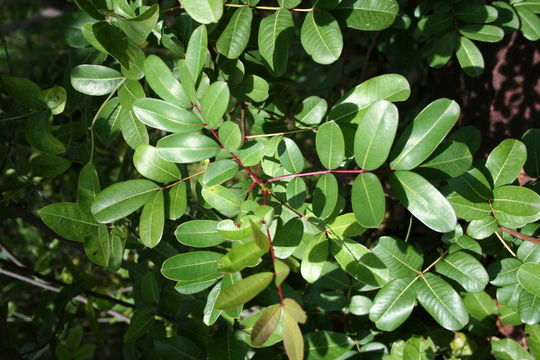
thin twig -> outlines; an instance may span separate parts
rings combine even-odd
[[[448,252],[448,250],[446,250],[431,264],[418,275],[417,278],[418,278],[429,271],[429,270],[441,261]]]
[[[200,175],[205,173],[206,170],[201,170],[203,171],[200,171],[187,177],[180,179],[179,180],[165,186],[161,189],[167,189],[172,187],[178,184],[179,183],[186,181]]]
[[[271,133],[267,134],[263,134],[249,135],[245,136],[246,139],[250,139],[264,137],[276,136],[293,134],[296,133],[306,132],[309,131],[316,130],[316,128],[312,128],[308,129],[299,129],[286,132]]]
[[[27,283],[46,290],[58,293],[62,290],[58,288],[40,281],[37,281],[13,272],[0,268],[0,274],[4,275],[17,280]],[[130,323],[130,319],[124,315],[113,310],[110,310],[106,312],[112,316],[126,323]],[[88,298],[81,296],[77,296],[73,299],[85,304],[88,303]],[[93,304],[95,308],[99,310],[96,304]]]
[[[510,248],[506,242],[502,237],[496,230],[495,233],[495,234],[502,244],[506,249],[513,257],[517,257],[517,256],[514,251]]]

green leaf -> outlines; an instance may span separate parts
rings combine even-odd
[[[531,177],[540,177],[540,129],[528,129],[522,137],[522,141],[525,145],[527,150],[527,159],[524,165],[524,168],[527,174]]]
[[[186,253],[179,254],[169,258],[163,262],[161,269],[161,273],[167,278],[172,280],[179,281],[183,280],[188,281],[207,277],[212,278],[218,278],[219,276],[217,272],[217,260],[222,257],[222,254],[208,251],[194,251]]]
[[[295,123],[297,127],[302,128],[310,128],[317,125],[321,122],[323,118],[326,113],[328,106],[326,100],[316,96],[311,96],[303,100],[299,110],[295,115]]]
[[[155,311],[151,308],[138,308],[134,313],[130,321],[130,323],[123,337],[123,342],[132,342],[136,340],[142,336],[149,331],[152,327],[155,321],[153,311]]]
[[[219,185],[214,185],[216,186],[204,187],[201,193],[203,197],[212,207],[226,215],[230,214],[235,215],[239,211],[242,200],[238,195],[227,188],[223,186]]]
[[[160,290],[156,277],[153,272],[147,272],[143,277],[141,283],[141,296],[145,302],[153,304],[159,304]]]
[[[442,67],[447,64],[450,59],[454,53],[458,45],[458,38],[455,31],[451,31],[439,37],[434,39],[434,44],[430,51],[428,58],[428,62],[429,66],[437,69]]]
[[[523,262],[529,262],[540,263],[540,244],[533,243],[529,241],[524,241],[519,247],[516,253],[519,260]],[[524,229],[520,230],[524,232]]]
[[[180,79],[180,83],[182,87],[186,93],[191,104],[197,104],[199,103],[198,99],[199,95],[196,88],[197,79],[193,77],[192,70],[188,65],[188,63],[183,59],[177,61],[176,66],[176,71]]]
[[[287,185],[287,190],[286,194],[289,205],[294,208],[298,209],[303,206],[305,201],[306,195],[306,185],[304,180],[300,177],[297,177],[290,180]]]
[[[110,94],[124,79],[123,75],[119,72],[106,66],[96,65],[80,65],[73,68],[70,75],[71,80],[71,84],[75,90],[87,95],[100,96]]]
[[[502,28],[493,25],[477,24],[468,24],[460,27],[459,32],[464,36],[470,39],[485,42],[498,42],[502,40],[504,36],[504,32]]]
[[[525,7],[517,7],[515,9],[519,17],[521,25],[520,29],[523,34],[525,38],[531,41],[536,41],[540,39],[540,19],[534,12],[529,9]]]
[[[187,189],[186,182],[182,181],[172,186],[169,190],[165,192],[165,209],[167,218],[171,220],[175,220],[179,218],[186,212],[187,206]]]
[[[251,220],[251,216],[240,219],[240,223],[236,223],[232,220],[228,219],[220,221],[217,225],[217,230],[220,235],[226,239],[235,240],[243,240],[249,238],[253,236],[253,230],[250,222]]]
[[[91,161],[83,166],[79,174],[78,183],[78,202],[82,210],[89,211],[91,204],[101,189],[97,171],[95,167]]]
[[[353,315],[361,316],[369,314],[370,308],[371,308],[373,304],[372,300],[368,297],[360,295],[355,295],[351,297],[350,302],[348,308],[350,313],[355,314]]]
[[[226,159],[217,161],[209,165],[203,176],[203,182],[205,186],[209,186],[218,185],[230,179],[235,176],[238,171],[238,165],[236,161]]]
[[[240,159],[244,166],[255,166],[261,162],[264,155],[265,147],[263,143],[255,141],[252,141],[244,145],[243,148],[234,153],[240,158]]]
[[[216,302],[216,308],[225,310],[234,308],[248,302],[269,285],[273,279],[273,273],[269,272],[262,272],[250,276],[235,283],[231,286],[226,288],[220,293]]]
[[[133,103],[133,110],[138,119],[143,123],[153,128],[175,133],[190,133],[198,131],[203,128],[203,124],[199,118],[192,112],[183,108],[161,100],[148,98],[138,99]]]
[[[474,2],[472,3],[464,3],[458,4],[455,8],[455,16],[459,19],[465,22],[476,23],[481,23],[479,24],[494,22],[497,18],[498,14],[497,9],[491,6],[485,5],[480,5]]]
[[[329,232],[329,236],[335,238],[347,237],[351,237],[359,235],[366,231],[366,228],[363,227],[355,221],[355,215],[352,213],[347,213],[337,217],[327,224],[327,228]]]
[[[206,26],[201,25],[192,32],[189,40],[185,55],[185,63],[192,77],[194,83],[196,83],[203,69],[206,62],[207,55],[208,41]],[[181,77],[181,82],[183,80]]]
[[[275,256],[280,259],[285,259],[289,257],[294,251],[301,242],[304,231],[304,226],[301,220],[297,218],[293,218],[285,223],[283,227],[276,230],[276,234],[272,242],[274,249]]]
[[[181,294],[185,295],[189,295],[201,292],[212,286],[222,275],[217,273],[212,274],[189,280],[183,280],[178,282],[175,286],[175,290]]]
[[[173,163],[166,161],[159,157],[157,149],[149,145],[141,144],[135,150],[133,161],[135,167],[139,173],[149,179],[160,182],[172,182],[180,179],[181,175],[177,166]]]
[[[304,158],[302,153],[296,143],[292,140],[288,138],[284,138],[278,145],[278,153],[280,161],[283,167],[288,171],[292,173],[299,173],[303,170],[304,166]]]
[[[478,77],[483,73],[484,69],[484,59],[481,52],[475,44],[470,40],[464,36],[460,36],[458,40],[458,46],[456,52],[456,56],[461,67],[466,74],[471,77]]]
[[[416,285],[416,290],[419,301],[427,311],[440,325],[446,329],[455,331],[464,327],[469,322],[469,316],[461,298],[457,292],[445,281],[438,276],[430,273],[425,273],[418,281]]]
[[[126,108],[131,109],[136,99],[145,98],[145,94],[144,90],[139,81],[130,80],[126,80],[123,84],[118,91],[118,97],[121,105]]]
[[[537,324],[540,320],[540,297],[533,295],[526,291],[522,291],[519,296],[518,307],[518,311],[520,315],[521,321],[527,324]]]
[[[160,241],[163,233],[165,222],[164,196],[163,191],[159,191],[145,203],[140,217],[139,228],[139,234],[141,243],[150,248],[155,247]]]
[[[514,258],[505,258],[498,262],[493,263],[488,269],[489,274],[492,279],[490,283],[497,286],[503,286],[514,285],[518,281],[517,276],[517,272],[522,263],[518,260]]]
[[[102,47],[122,65],[122,71],[126,77],[132,80],[138,80],[144,76],[144,69],[145,55],[142,49],[132,42],[123,31],[105,21],[92,24],[92,31],[96,39]]]
[[[26,121],[24,135],[29,144],[38,150],[55,155],[61,154],[66,152],[65,145],[51,133],[50,128],[51,124],[50,123],[53,117],[51,113],[47,111],[44,111],[29,117]]]
[[[334,121],[330,121],[323,124],[319,129],[316,136],[316,150],[322,165],[328,169],[334,169],[340,166],[345,157],[345,147],[344,138],[341,129]]]
[[[109,100],[101,110],[95,115],[96,117],[93,128],[98,139],[102,142],[107,145],[113,141],[121,131],[121,111],[123,108],[119,103],[119,98],[116,97]]]
[[[498,187],[510,183],[515,180],[520,173],[527,159],[527,150],[525,145],[518,140],[510,139],[505,139],[490,153],[485,165],[491,176],[491,181],[494,187]]]
[[[118,271],[122,263],[124,252],[125,243],[128,235],[127,230],[123,228],[117,227],[113,227],[111,231],[110,238],[111,244],[110,257],[108,267],[109,270],[114,271]]]
[[[145,125],[138,119],[133,111],[122,107],[119,114],[120,126],[122,133],[123,138],[130,147],[134,149],[141,144],[149,144],[149,137],[148,132]]]
[[[178,241],[186,246],[197,247],[210,247],[218,245],[226,240],[217,232],[217,221],[209,220],[193,220],[182,223],[175,231],[175,235]]]
[[[268,307],[262,311],[262,315],[258,319],[253,326],[251,333],[251,342],[253,346],[261,346],[267,341],[274,331],[276,327],[280,321],[282,316],[282,307],[279,303]]]
[[[393,143],[398,123],[398,111],[396,106],[386,100],[382,100],[372,104],[368,109],[365,115],[361,120],[356,131],[354,141],[354,153],[355,161],[361,169],[368,170],[374,170],[381,166],[387,158]]]
[[[38,110],[43,110],[45,106],[41,88],[37,84],[30,80],[25,78],[6,75],[2,75],[2,81],[8,94],[18,102],[25,105],[27,107]]]
[[[288,313],[286,307],[284,313],[283,311],[282,321],[283,343],[289,360],[302,360],[304,355],[304,343],[301,331],[295,319]]]
[[[67,99],[67,92],[63,87],[55,85],[52,88],[41,91],[42,100],[47,106],[49,108],[53,115],[57,115],[62,113],[64,111]]]
[[[540,264],[536,263],[523,263],[517,272],[517,278],[521,286],[528,292],[536,297],[540,297],[540,287],[538,286],[540,278]]]
[[[325,219],[331,215],[336,207],[338,201],[339,191],[338,184],[336,178],[333,174],[323,174],[317,181],[312,200],[313,212],[318,218]]]
[[[510,185],[499,187],[493,191],[493,201],[492,205],[496,216],[498,212],[502,212],[513,216],[536,217],[540,216],[540,196],[534,191],[524,187]]]
[[[407,319],[411,313],[416,302],[416,294],[415,289],[417,278],[413,277],[405,277],[396,279],[386,284],[378,292],[373,302],[373,306],[370,308],[369,315],[370,320],[373,321],[378,329],[386,331],[393,331]]]
[[[218,261],[218,272],[231,273],[240,271],[246,267],[256,265],[259,260],[265,251],[261,249],[257,243],[252,241],[247,243],[238,245],[231,250]]]
[[[213,140],[205,135],[197,134],[175,134],[161,138],[157,143],[157,148],[159,152],[159,156],[168,161],[179,163],[190,163],[211,158],[219,152],[220,146]]]
[[[138,180],[130,180],[116,183],[106,188],[97,195],[92,205],[91,210],[96,220],[101,223],[110,223],[127,216],[145,204],[159,188],[156,184],[148,180],[136,179]]]
[[[486,292],[483,291],[475,293],[468,293],[464,294],[463,300],[469,312],[472,317],[478,320],[482,320],[489,317],[494,317],[497,313],[497,307],[495,301]]]
[[[226,121],[219,127],[219,131],[218,133],[223,145],[227,150],[232,151],[237,150],[240,146],[242,142],[242,134],[240,129],[238,125],[231,121]]]
[[[203,352],[191,341],[187,338],[180,336],[167,337],[169,338],[162,337],[158,338],[161,340],[154,340],[153,344],[158,353],[154,353],[154,347],[151,347],[153,355],[151,356],[159,356],[159,358],[171,359],[186,360],[200,359],[200,358],[204,357]]]
[[[364,246],[345,237],[342,241],[332,241],[331,246],[332,254],[339,264],[341,268],[358,280],[373,287],[379,287],[385,284],[389,278],[389,274],[388,270],[384,264],[380,259]]]
[[[419,165],[430,156],[455,124],[460,114],[460,109],[457,103],[448,99],[443,98],[434,101],[427,106],[416,116],[397,141],[392,151],[391,155],[392,161],[390,165],[393,169],[400,170],[409,170],[414,168]]]
[[[104,19],[104,15],[98,10],[102,9],[106,9],[107,7],[105,1],[87,0],[74,0],[78,7],[86,13],[96,19],[100,20]]]
[[[279,5],[288,9],[292,9],[299,5],[301,2],[301,0],[277,0]]]
[[[258,47],[261,55],[268,67],[275,76],[280,76],[284,74],[286,69],[288,58],[288,51],[290,43],[294,34],[294,25],[291,13],[286,9],[279,9],[271,15],[264,18],[260,23],[258,38]]]
[[[312,11],[307,14],[304,20],[301,30],[301,42],[304,49],[312,58],[317,63],[326,65],[334,62],[339,59],[343,48],[343,37],[337,20],[327,11],[322,10],[318,11]]]
[[[120,28],[129,38],[131,40],[138,45],[140,45],[145,42],[147,38],[156,25],[159,17],[159,5],[154,5],[150,7],[140,15],[129,19],[125,19],[118,17],[114,18],[113,24]]]
[[[328,116],[329,120],[340,121],[350,121],[354,123],[359,123],[371,105],[380,100],[386,100],[390,102],[404,101],[410,97],[410,87],[406,78],[397,74],[386,74],[378,76],[365,81],[347,92],[332,108]]]
[[[425,173],[431,175],[436,178],[454,178],[461,175],[470,169],[473,161],[470,151],[467,145],[459,142],[443,142],[428,159],[427,161],[420,165],[419,169],[423,170]]]
[[[376,245],[372,250],[375,255],[382,261],[389,270],[392,278],[397,278],[411,276],[417,276],[420,272],[423,262],[423,257],[415,248],[402,240],[394,237],[383,236],[378,240]]]
[[[467,199],[473,202],[486,202],[493,196],[489,182],[480,170],[474,168],[456,178],[447,179],[453,190],[454,190]]]
[[[221,328],[209,338],[208,355],[208,360],[235,360],[244,359],[248,353],[248,346],[245,340],[245,335],[242,331],[229,328]]]
[[[223,13],[223,0],[180,0],[181,5],[185,9],[189,16],[193,18],[196,21],[202,24],[216,23],[222,17]]]
[[[222,282],[216,284],[209,293],[207,299],[204,309],[203,321],[205,325],[210,326],[214,324],[222,313],[222,311],[215,309],[215,303],[221,289]]]
[[[459,251],[445,257],[437,264],[436,269],[439,274],[446,276],[454,280],[468,292],[475,293],[483,290],[489,281],[489,275],[480,262],[474,257],[465,252]]]
[[[513,6],[505,2],[501,1],[494,1],[491,5],[497,9],[498,15],[497,19],[494,23],[502,28],[507,33],[512,33],[518,31],[520,27],[520,21],[518,16]]]
[[[498,228],[498,224],[496,220],[492,216],[488,216],[481,219],[471,221],[467,228],[467,234],[474,239],[481,240],[479,239],[484,239],[492,235]]]
[[[293,318],[296,322],[304,324],[307,320],[307,316],[305,312],[299,304],[293,299],[289,298],[285,298],[283,301],[283,305],[285,312]]]
[[[145,79],[150,87],[159,97],[172,104],[188,107],[190,104],[188,97],[183,88],[173,75],[168,66],[161,59],[161,58],[155,55],[150,55],[146,60],[144,66]]]
[[[324,330],[322,331],[312,332],[304,335],[306,343],[306,360],[313,360],[337,359],[342,357],[354,345],[354,341],[344,334],[339,332],[335,332]]]
[[[478,169],[474,168],[466,173],[456,178],[447,179],[451,188],[455,190],[455,193],[451,193],[447,198],[454,209],[458,217],[469,221],[474,220],[479,220],[488,217],[491,213],[491,208],[488,201],[492,196],[489,183],[483,174]]]
[[[200,106],[204,122],[206,123],[208,127],[213,129],[217,128],[227,110],[229,102],[229,90],[226,83],[222,81],[217,81],[212,84],[205,93],[201,101],[201,105]]]
[[[311,237],[303,256],[300,269],[303,278],[311,284],[320,278],[324,265],[327,260],[329,252],[329,244],[325,233],[322,233],[316,236]]]
[[[233,15],[225,28],[219,37],[216,43],[217,50],[227,58],[234,59],[238,58],[244,51],[249,41],[253,16],[253,12],[251,8],[247,6],[236,9]]]
[[[247,74],[240,83],[231,88],[231,91],[233,95],[241,100],[256,102],[260,102],[264,101],[268,98],[269,94],[269,85],[267,81],[260,77],[256,75]]]
[[[344,18],[348,27],[360,30],[369,31],[375,31],[382,30],[389,27],[394,21],[397,15],[399,8],[397,1],[393,0],[342,0],[333,12]]]
[[[430,228],[436,231],[445,233],[452,231],[455,227],[457,219],[453,209],[450,204],[441,194],[437,189],[421,176],[412,172],[406,171],[396,171],[390,175],[390,183],[394,194],[413,215]]]
[[[93,218],[81,209],[78,204],[69,202],[61,202],[48,205],[38,210],[38,214],[44,223],[57,234],[67,239],[83,243],[85,236],[86,236],[96,232],[98,227]]]
[[[491,342],[492,354],[496,360],[513,360],[517,359],[524,360],[533,360],[533,357],[520,346],[515,340],[508,338],[497,340],[492,340]]]
[[[30,163],[34,176],[48,178],[53,178],[62,174],[68,170],[71,166],[71,162],[64,158],[55,155],[45,154],[40,154],[36,156],[31,158]]]
[[[537,325],[527,325],[525,326],[525,330],[529,337],[528,336],[527,341],[529,348],[530,352],[537,358],[540,353],[540,324],[535,324]]]
[[[354,214],[358,223],[362,226],[368,228],[376,228],[382,223],[385,213],[385,198],[384,191],[377,175],[370,173],[361,173],[356,178],[351,191],[351,201]]]
[[[88,237],[84,238],[84,249],[87,256],[92,262],[100,266],[106,267],[109,262],[111,254],[111,243],[107,226],[100,224],[95,235]]]

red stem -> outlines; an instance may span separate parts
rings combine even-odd
[[[242,162],[233,152],[229,152],[229,153],[232,157],[238,164],[240,166],[246,171],[247,171],[252,178],[254,182],[258,184],[262,184],[264,182],[247,167]],[[221,146],[223,146],[223,143],[214,129],[209,129]]]

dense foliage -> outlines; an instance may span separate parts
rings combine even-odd
[[[104,359],[464,359],[540,359],[540,184],[540,129],[530,128],[519,139],[503,138],[491,149],[481,148],[483,134],[472,125],[462,126],[468,110],[453,100],[434,96],[451,90],[430,88],[430,73],[458,66],[465,77],[480,77],[487,69],[482,43],[499,43],[507,36],[526,38],[532,48],[540,38],[540,3],[535,0],[488,1],[482,0],[231,0],[74,0],[78,8],[33,31],[4,28],[0,96],[0,179],[2,226],[0,237],[0,347],[7,358]],[[23,19],[26,14],[5,8],[5,14]],[[46,48],[62,49],[51,57]]]

